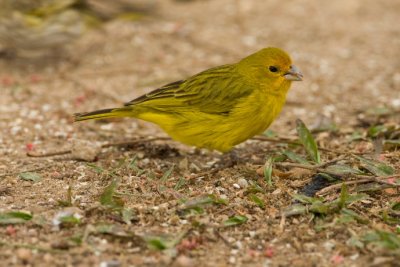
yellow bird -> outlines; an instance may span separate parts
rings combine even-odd
[[[270,47],[261,50],[244,58],[237,63],[224,65],[212,68],[199,73],[186,79],[170,83],[135,99],[127,103],[122,107],[75,114],[75,120],[80,121],[92,119],[100,119],[118,117],[133,117],[157,124],[174,139],[188,145],[224,152],[228,152],[236,145],[252,137],[265,131],[279,114],[285,102],[287,93],[292,81],[301,81],[303,77],[302,73],[293,65],[287,53],[280,49]]]

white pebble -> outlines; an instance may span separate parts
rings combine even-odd
[[[233,185],[234,188],[239,189],[241,188],[239,184],[235,183]]]
[[[238,185],[242,188],[246,188],[248,187],[248,183],[246,179],[242,178],[239,178],[237,184],[238,182]]]

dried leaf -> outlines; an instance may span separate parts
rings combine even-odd
[[[389,249],[400,249],[400,237],[393,233],[380,230],[375,230],[368,233],[361,238],[365,242],[375,244],[375,245]]]
[[[42,178],[40,174],[33,172],[23,172],[25,173],[20,173],[19,176],[21,179],[29,181],[37,182],[41,180]]]
[[[104,206],[106,206],[115,209],[121,209],[124,205],[124,204],[121,198],[115,195],[115,191],[117,187],[117,183],[118,184],[116,180],[113,180],[104,190],[100,197],[100,203]]]
[[[338,175],[351,174],[361,174],[362,172],[357,169],[355,169],[347,165],[343,164],[337,164],[333,165],[330,165],[325,169],[331,172],[337,173]]]
[[[382,162],[370,160],[371,159],[366,159],[366,158],[354,155],[362,164],[363,166],[364,167],[373,174],[377,176],[389,176],[394,174],[394,168]]]
[[[299,155],[289,150],[287,150],[283,152],[284,155],[288,157],[291,161],[297,162],[305,165],[310,165],[310,163],[305,159]]]
[[[266,162],[264,165],[264,177],[266,181],[269,186],[272,186],[272,178],[273,162],[274,162],[272,157],[270,157]]]

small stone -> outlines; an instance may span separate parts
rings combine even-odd
[[[184,159],[179,162],[178,167],[180,170],[184,171],[188,170],[189,167],[188,158],[185,157]]]
[[[46,253],[43,258],[44,261],[48,263],[54,262],[53,261],[53,256],[51,254],[47,253]]]
[[[281,189],[277,188],[279,189],[274,190],[272,193],[273,195],[277,195],[281,193],[282,192]]]
[[[31,250],[24,248],[19,248],[18,250],[17,248],[16,254],[18,258],[24,262],[28,262],[32,257],[32,253]]]
[[[239,178],[237,184],[242,188],[247,188],[248,186],[248,182],[247,180],[243,178]]]
[[[195,266],[194,260],[184,255],[179,255],[175,261],[174,267],[186,267]]]
[[[233,187],[236,189],[240,189],[241,188],[239,184],[235,183],[234,182]]]
[[[256,236],[256,232],[254,231],[249,231],[249,235],[252,239],[253,238]]]
[[[101,151],[101,145],[99,144],[84,140],[73,139],[72,142],[71,154],[73,159],[86,161],[91,162],[95,160],[97,156]]]
[[[100,263],[100,267],[117,267],[121,266],[121,263],[117,260],[112,260],[108,261],[103,261]]]
[[[357,253],[355,254],[350,256],[349,258],[352,260],[357,260],[359,258],[359,254]]]
[[[332,251],[336,245],[335,244],[334,242],[330,241],[326,241],[323,245],[324,248],[328,251]]]

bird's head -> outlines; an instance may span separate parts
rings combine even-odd
[[[297,67],[293,65],[289,56],[286,52],[278,48],[268,47],[270,48],[265,48],[239,61],[238,66],[239,72],[254,82],[265,85],[271,88],[276,88],[276,90],[282,89],[287,91],[292,80],[293,81],[302,81],[303,76]]]

